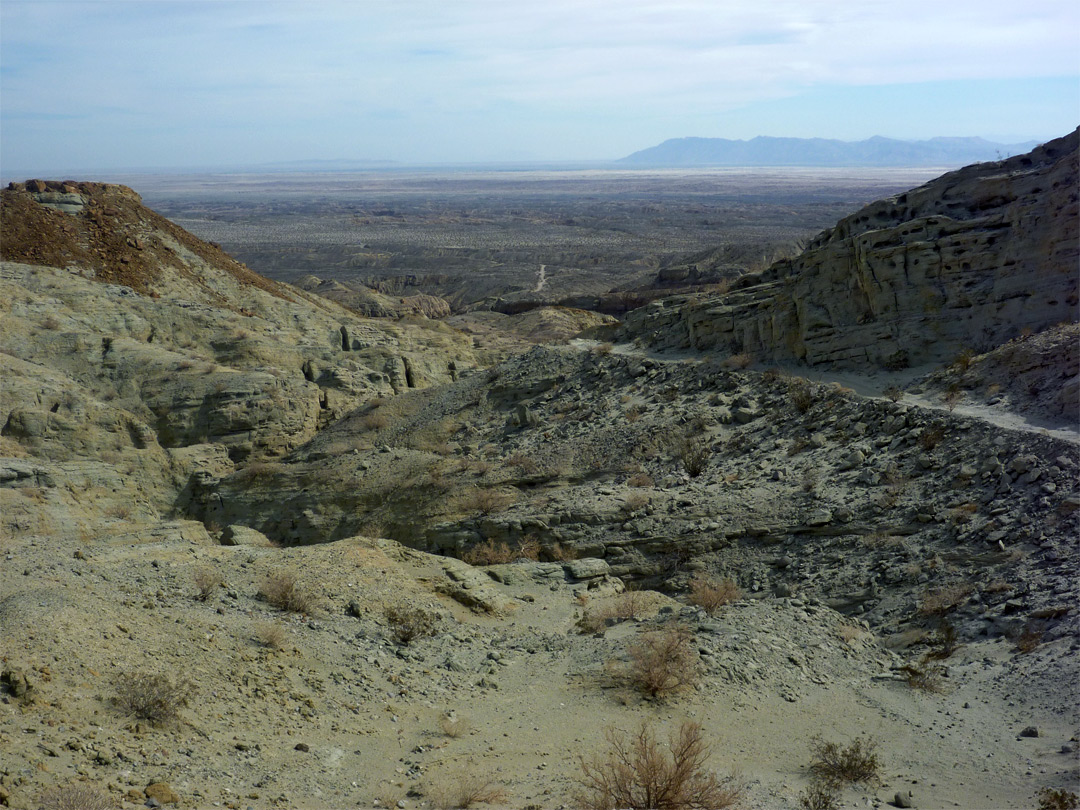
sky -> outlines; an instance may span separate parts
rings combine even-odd
[[[977,135],[1006,144],[1059,137],[1080,125],[1080,4],[1072,0],[588,0],[81,0],[0,0],[0,171],[71,171],[244,166],[298,160],[383,160],[407,163],[612,160],[678,136],[749,138],[760,135],[858,140],[876,135],[906,139]]]

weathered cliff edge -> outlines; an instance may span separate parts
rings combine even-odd
[[[92,535],[108,510],[144,521],[177,517],[199,476],[278,457],[309,440],[321,429],[371,399],[454,379],[459,371],[476,366],[469,338],[444,325],[419,317],[391,323],[364,318],[318,296],[264,278],[145,207],[136,193],[124,187],[92,183],[31,181],[0,192],[3,233],[0,298],[0,529],[18,536],[81,526]],[[17,493],[29,486],[56,509],[46,510]]]
[[[621,339],[638,338],[651,345],[749,354],[762,361],[800,360],[810,365],[831,363],[851,367],[881,366],[895,368],[950,359],[963,349],[986,350],[1021,334],[1078,319],[1078,130],[1025,154],[998,162],[967,166],[898,196],[874,202],[817,236],[799,257],[777,263],[761,275],[743,277],[728,294],[666,300],[628,314]]]

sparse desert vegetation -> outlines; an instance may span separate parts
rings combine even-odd
[[[724,806],[822,810],[859,803],[973,807],[1075,804],[1077,580],[1076,336],[1073,271],[1076,170],[1073,146],[1060,143],[1026,157],[959,171],[905,199],[899,175],[765,172],[751,189],[742,173],[601,173],[573,183],[553,172],[420,178],[390,171],[355,177],[208,178],[175,204],[201,226],[234,235],[258,258],[293,244],[269,263],[285,274],[319,266],[302,291],[269,281],[149,210],[128,189],[76,183],[88,211],[49,210],[49,194],[75,195],[53,180],[3,189],[3,328],[0,333],[0,636],[0,804],[27,808],[70,786],[101,788],[115,804],[191,807],[599,807]],[[845,219],[788,253],[786,238],[834,210]],[[948,237],[939,275],[926,284],[923,252]],[[988,290],[1021,289],[1031,278],[1040,292],[1010,299],[1007,319]],[[880,283],[853,278],[849,260],[856,252]],[[978,347],[963,369],[951,362],[963,346]],[[738,787],[718,774],[747,769]]]
[[[666,745],[659,740],[653,727],[643,722],[634,733],[608,728],[605,733],[608,749],[589,758],[580,757],[581,789],[576,798],[581,807],[596,810],[716,810],[736,806],[741,792],[733,780],[722,780],[707,768],[711,750],[700,724],[686,721],[672,734]]]

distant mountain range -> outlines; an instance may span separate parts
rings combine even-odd
[[[870,166],[877,167],[958,166],[1000,159],[1029,151],[1037,145],[1036,141],[1014,144],[999,144],[976,137],[940,137],[919,141],[898,140],[879,136],[856,142],[817,138],[806,139],[759,136],[749,140],[690,137],[672,139],[622,158],[619,163],[660,167],[707,166],[797,166],[820,167]]]

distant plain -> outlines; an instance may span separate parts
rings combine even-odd
[[[109,179],[132,185],[148,205],[205,240],[214,241],[256,271],[278,280],[293,281],[305,276],[375,284],[380,280],[418,276],[421,290],[447,296],[458,310],[485,299],[533,289],[540,264],[546,266],[546,293],[553,299],[650,284],[658,269],[683,262],[696,253],[719,250],[725,262],[760,268],[867,202],[901,192],[941,174],[945,169],[766,169],[624,170],[499,170],[466,168],[454,170],[378,170],[350,173],[308,173],[123,176]]]

